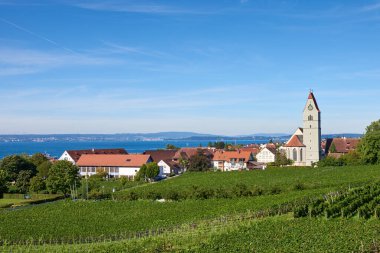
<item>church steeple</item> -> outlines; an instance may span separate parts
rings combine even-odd
[[[304,144],[306,147],[306,165],[310,165],[314,163],[319,161],[321,156],[321,112],[317,103],[316,99],[312,90],[310,90],[303,114],[304,127],[303,138]]]

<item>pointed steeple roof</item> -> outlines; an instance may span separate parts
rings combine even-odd
[[[308,101],[310,99],[312,99],[315,105],[316,110],[319,112],[320,112],[318,105],[312,90],[311,90],[308,97]]]

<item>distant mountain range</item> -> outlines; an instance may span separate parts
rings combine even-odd
[[[43,142],[66,141],[149,141],[172,140],[205,140],[216,141],[239,140],[263,140],[272,139],[275,141],[285,141],[292,135],[284,133],[261,133],[248,135],[230,136],[197,133],[193,132],[159,132],[157,133],[131,133],[109,134],[31,134],[9,135],[0,135],[0,142]],[[330,134],[322,135],[322,138],[344,137],[351,138],[356,138],[361,136],[361,134],[349,133],[345,133],[341,134]]]

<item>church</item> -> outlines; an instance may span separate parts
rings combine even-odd
[[[321,113],[314,95],[312,90],[310,92],[306,104],[303,111],[303,128],[298,128],[288,141],[284,144],[283,150],[285,150],[286,157],[294,161],[293,165],[298,166],[311,166],[317,162],[321,159]]]

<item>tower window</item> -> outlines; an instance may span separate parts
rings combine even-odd
[[[311,115],[309,115],[308,118],[309,121],[312,121],[313,120],[313,116]]]

